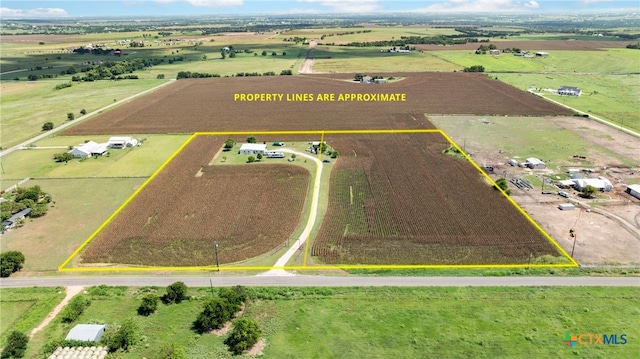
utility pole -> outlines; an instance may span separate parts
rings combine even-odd
[[[574,238],[574,240],[571,253],[571,257],[573,257],[576,243],[577,241],[577,235],[572,228],[571,230],[570,228],[570,236]]]
[[[218,243],[216,240],[215,245],[215,253],[216,261],[217,271],[219,272],[220,270],[218,256]]]

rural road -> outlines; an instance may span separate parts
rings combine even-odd
[[[45,132],[19,144],[4,150],[0,151],[0,157],[4,156],[17,150],[27,147],[33,143],[76,124],[83,120],[91,117],[102,112],[102,111],[129,101],[133,99],[158,89],[176,81],[175,79],[171,79],[159,85],[135,94],[123,99],[86,114],[72,121],[69,121],[51,130]]]
[[[0,282],[0,288],[34,287],[81,286],[87,287],[100,285],[119,286],[167,286],[177,281],[182,281],[188,286],[196,287],[241,285],[246,286],[296,286],[300,287],[313,286],[325,287],[372,286],[432,286],[436,287],[449,286],[456,287],[479,286],[630,286],[640,286],[640,277],[372,277],[350,276],[317,276],[305,275],[283,276],[219,276],[215,274],[211,276],[160,276],[156,277],[142,276],[55,277],[47,278],[3,278]]]

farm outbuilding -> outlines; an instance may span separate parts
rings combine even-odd
[[[561,204],[557,207],[561,210],[573,210],[575,209],[575,205],[571,203],[564,203],[562,204]]]
[[[541,52],[537,52],[536,51],[535,56],[540,57],[548,57],[549,55],[549,53],[548,52],[544,52],[540,51]]]
[[[631,185],[627,186],[626,190],[626,194],[627,193],[636,198],[640,199],[640,185],[634,184],[635,185]]]
[[[540,159],[534,158],[527,158],[525,163],[525,167],[526,166],[532,169],[544,169],[546,168],[546,164],[542,161]]]
[[[244,143],[246,144],[242,144],[239,153],[243,155],[254,155],[259,153],[264,155],[267,150],[267,148],[266,144]]]
[[[607,178],[601,177],[597,179],[593,178],[583,178],[571,180],[575,183],[575,188],[581,192],[586,186],[590,185],[601,191],[610,191],[614,188],[612,184]]]
[[[68,340],[89,341],[98,342],[106,330],[107,325],[92,324],[79,324],[73,327],[64,340]]]
[[[110,137],[107,143],[109,148],[119,148],[132,147],[137,145],[139,142],[135,139],[131,137],[123,137],[117,136],[119,137]]]
[[[579,88],[570,86],[561,86],[556,92],[560,95],[579,96],[583,93],[582,92]]]
[[[106,143],[102,143],[100,144],[93,141],[89,141],[85,143],[74,148],[67,152],[74,157],[83,158],[90,157],[96,155],[103,155],[107,152],[108,144]]]
[[[16,222],[23,220],[31,213],[32,209],[31,208],[27,208],[23,210],[14,214],[9,218],[1,223],[5,230],[7,230],[13,228]]]

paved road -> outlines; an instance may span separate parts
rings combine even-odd
[[[153,91],[174,82],[175,78],[170,80],[162,83],[162,84],[130,96],[126,98],[108,105],[77,118],[73,121],[69,121],[49,131],[43,133],[19,144],[7,149],[0,151],[0,157],[4,156],[10,153],[28,146],[33,143],[67,128],[67,127],[75,125],[81,121],[102,112],[107,109],[116,106]]]
[[[368,277],[346,276],[314,276],[306,275],[284,276],[221,276],[214,273],[210,276],[164,276],[154,277],[132,276],[68,277],[40,278],[5,278],[0,281],[0,288],[32,287],[77,286],[113,285],[132,286],[166,286],[179,280],[190,286],[210,286],[212,282],[214,286],[231,286],[235,285],[252,286],[309,286],[332,287],[357,286],[432,286],[436,287],[447,286],[465,287],[470,286],[625,286],[640,286],[640,277],[488,277]]]

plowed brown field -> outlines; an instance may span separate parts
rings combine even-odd
[[[332,171],[329,206],[311,253],[325,263],[389,265],[453,264],[525,264],[539,256],[547,254],[558,256],[558,250],[498,191],[491,186],[467,160],[441,153],[449,144],[439,133],[427,134],[401,134],[332,136],[327,137],[341,154]]]
[[[188,133],[209,131],[308,130],[402,128],[432,128],[422,114],[486,114],[509,115],[570,115],[571,111],[499,81],[488,79],[486,75],[470,73],[404,73],[395,75],[407,77],[401,81],[384,84],[360,84],[348,80],[354,78],[350,74],[260,77],[190,79],[180,80],[151,94],[100,115],[65,131],[65,135],[128,134],[137,133]],[[379,94],[406,94],[406,101],[376,102],[354,101],[334,101],[330,102],[308,101],[278,101],[260,102],[234,101],[234,94],[251,94],[255,93],[276,94],[312,94],[313,98],[318,94],[358,94],[368,93]],[[406,116],[397,115],[415,114],[415,121]]]
[[[307,170],[297,166],[269,164],[235,165],[207,165],[227,138],[206,136],[198,136],[142,190],[92,242],[81,257],[82,263],[122,263],[140,265],[171,266],[200,266],[216,264],[214,241],[219,243],[218,254],[220,263],[230,263],[260,255],[284,243],[299,223],[309,184],[310,175]]]

